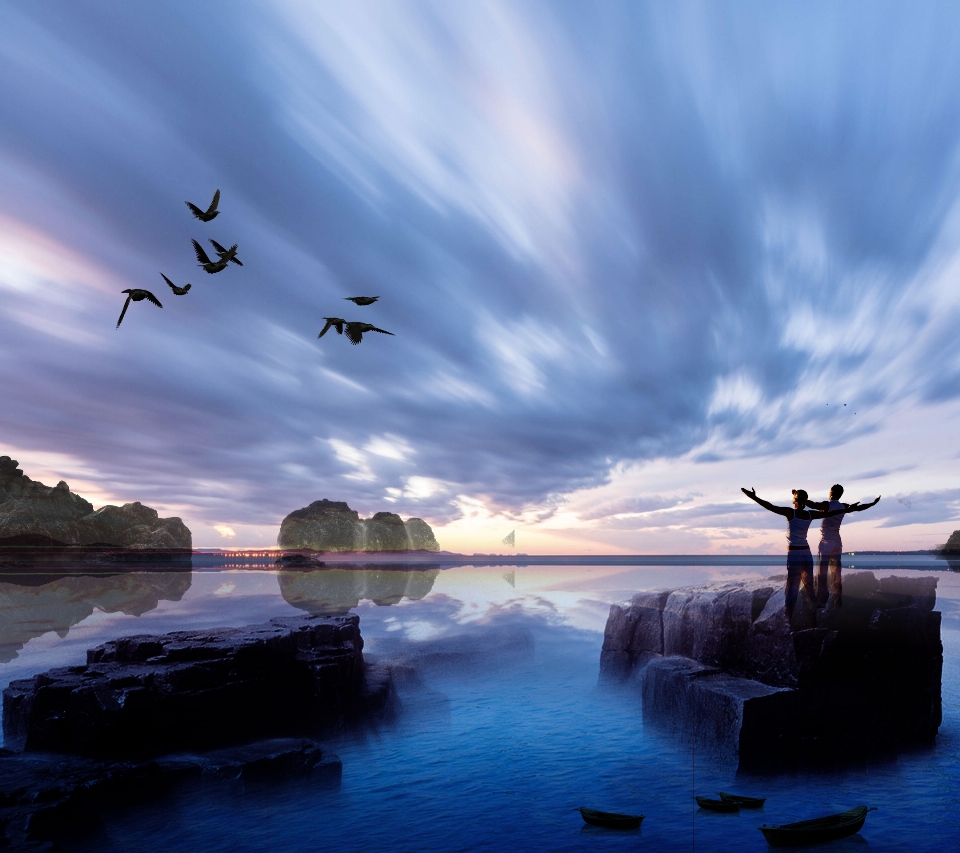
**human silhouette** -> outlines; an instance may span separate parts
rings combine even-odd
[[[828,602],[830,591],[829,577],[831,567],[834,580],[832,585],[836,604],[842,605],[842,570],[841,566],[842,544],[839,528],[846,513],[863,511],[877,504],[880,500],[880,496],[870,503],[853,505],[839,502],[845,488],[839,484],[834,484],[830,490],[828,501],[817,502],[807,501],[807,507],[822,511],[843,509],[843,513],[825,518],[821,523],[821,537],[818,549],[819,563],[816,585],[817,604],[823,606]]]
[[[756,495],[755,489],[741,488],[742,492],[769,511],[787,517],[788,524],[787,578],[785,588],[785,608],[788,621],[792,621],[793,613],[801,582],[809,594],[813,595],[812,575],[813,565],[812,556],[807,540],[808,527],[813,519],[822,519],[841,515],[850,510],[844,509],[823,511],[805,509],[808,496],[807,491],[800,489],[792,489],[793,507],[782,507],[774,505]]]

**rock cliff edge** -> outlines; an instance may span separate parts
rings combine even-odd
[[[785,616],[782,583],[775,580],[709,584],[701,587],[643,593],[610,608],[601,655],[601,681],[638,683],[644,720],[667,727],[747,769],[843,763],[934,741],[941,719],[941,679],[943,659],[939,612],[935,612],[937,577],[876,577],[869,571],[844,577],[842,598],[816,614],[815,626],[793,631]]]
[[[135,549],[174,550],[193,548],[191,532],[178,517],[160,518],[157,511],[138,502],[128,503],[120,507],[107,504],[94,512],[92,504],[71,491],[67,483],[61,480],[54,488],[29,479],[10,456],[0,456],[0,545],[51,546],[99,546]]]

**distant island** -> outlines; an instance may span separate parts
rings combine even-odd
[[[26,476],[17,461],[8,456],[0,456],[0,546],[57,547],[79,546],[144,550],[192,550],[192,534],[179,517],[161,518],[156,510],[139,502],[127,503],[122,506],[106,505],[95,511],[92,504],[71,491],[67,483],[61,480],[56,486],[49,487]]]
[[[439,545],[429,524],[418,518],[410,518],[405,521],[397,514],[389,512],[378,512],[369,519],[361,519],[358,512],[350,509],[346,502],[323,499],[288,514],[282,521],[277,541],[281,549],[335,552],[420,551],[439,552]]]

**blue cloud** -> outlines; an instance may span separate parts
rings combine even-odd
[[[18,448],[64,451],[86,461],[112,489],[144,500],[188,505],[198,517],[267,523],[321,496],[373,511],[391,494],[396,510],[442,522],[458,513],[450,499],[464,492],[511,511],[606,481],[614,461],[683,454],[713,435],[723,440],[701,458],[835,445],[877,427],[885,405],[914,393],[931,400],[955,399],[960,386],[956,296],[934,308],[925,282],[950,251],[942,241],[960,180],[954,153],[960,134],[956,8],[934,7],[607,4],[589,12],[579,5],[504,4],[496,10],[422,4],[314,9],[178,3],[155,6],[53,2],[0,9],[0,214],[26,235],[0,257],[0,379],[3,439]],[[238,242],[244,265],[210,277],[194,266],[190,238]],[[315,335],[331,313],[367,320],[396,334],[351,347],[343,337]],[[128,286],[153,288],[165,308],[134,305],[119,332],[112,328]],[[219,186],[222,215],[207,226],[191,218],[182,201],[203,202]],[[195,286],[185,298],[167,293],[158,272]],[[343,296],[379,294],[377,305],[357,310]],[[408,449],[400,455],[376,452],[397,439]],[[825,404],[848,400],[861,420]]]

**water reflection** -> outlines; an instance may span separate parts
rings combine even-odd
[[[388,567],[339,567],[308,571],[281,571],[277,573],[281,595],[291,605],[314,615],[329,615],[347,612],[358,605],[361,600],[369,600],[380,606],[393,605],[404,599],[420,600],[430,593],[439,573],[438,569],[413,570]]]
[[[16,658],[19,652],[28,641],[52,631],[64,639],[72,627],[87,618],[96,610],[108,613],[121,612],[127,615],[138,616],[157,607],[161,600],[179,601],[191,585],[192,574],[188,572],[125,572],[119,574],[103,575],[0,574],[0,663],[6,663]]]

